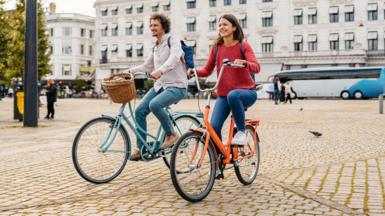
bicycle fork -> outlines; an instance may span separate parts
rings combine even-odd
[[[114,125],[112,125],[109,131],[105,140],[101,145],[98,150],[100,152],[101,152],[105,153],[109,148],[113,142],[119,130],[119,128],[121,124],[121,120],[120,116],[119,116],[115,118],[115,120]]]

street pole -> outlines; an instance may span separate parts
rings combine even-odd
[[[383,114],[384,105],[383,104],[383,100],[384,94],[380,94],[379,97],[379,113],[382,114]]]
[[[37,48],[37,0],[26,0],[26,12],[25,43],[25,53],[24,82],[24,127],[37,127],[38,123],[38,89],[37,85],[38,79]]]

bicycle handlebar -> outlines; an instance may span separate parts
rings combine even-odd
[[[197,73],[195,68],[193,69],[194,75],[196,78],[196,82],[198,90],[202,92],[209,92],[213,91],[217,89],[218,85],[223,73],[225,67],[238,67],[243,68],[247,66],[244,64],[235,64],[234,62],[230,61],[227,59],[223,59],[223,61],[218,78],[216,83],[214,87],[212,88],[210,88],[202,89],[199,83]]]

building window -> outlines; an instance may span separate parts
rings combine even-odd
[[[70,27],[63,27],[63,35],[66,36],[67,36],[67,37],[72,35],[72,28]]]
[[[230,6],[232,4],[231,0],[224,0],[224,6]]]
[[[158,12],[159,10],[159,3],[155,2],[157,3],[153,3],[151,6],[152,13],[153,12]]]
[[[217,25],[217,20],[215,15],[211,16],[209,18],[209,31],[216,31]]]
[[[49,31],[50,36],[54,36],[54,28],[50,28]]]
[[[243,13],[239,15],[238,18],[240,25],[242,28],[247,28],[247,14],[245,13]]]
[[[111,14],[112,15],[118,15],[118,6],[117,6],[113,8],[112,7]]]
[[[101,16],[107,16],[108,14],[108,9],[106,8],[102,8],[101,11]]]
[[[114,23],[113,25],[112,23],[111,32],[111,36],[117,36],[118,34],[118,24]]]
[[[338,23],[339,21],[339,7],[333,6],[334,7],[330,7],[329,10],[329,22],[332,23]]]
[[[294,11],[294,25],[302,25],[303,23],[303,13],[302,9],[297,9],[295,10]]]
[[[71,65],[69,64],[63,64],[62,67],[62,75],[65,76],[71,76]]]
[[[264,36],[266,37],[262,37],[262,53],[272,53],[273,51],[273,37],[271,36]]]
[[[345,17],[345,22],[353,22],[354,20],[354,5],[346,5],[344,9]]]
[[[62,53],[65,55],[71,55],[72,53],[72,49],[71,45],[64,45],[62,49]]]
[[[82,43],[80,46],[80,55],[84,55],[84,46]]]
[[[108,33],[108,28],[107,24],[102,24],[101,31],[101,35],[102,37],[106,37],[108,35],[107,31]]]
[[[239,4],[247,4],[247,0],[239,0]]]
[[[89,56],[93,56],[93,47],[91,44],[89,47]]]
[[[317,8],[309,8],[308,11],[308,24],[317,24]]]
[[[171,5],[171,3],[169,2],[165,2],[167,3],[163,4],[163,10],[166,11],[170,11]]]
[[[196,0],[186,0],[186,5],[187,9],[192,9],[196,8]]]
[[[94,38],[94,30],[89,30],[89,38],[92,38],[90,39]]]
[[[377,4],[368,4],[368,19],[369,21],[373,21],[378,19],[378,9]]]
[[[136,51],[136,56],[139,57],[143,57],[143,44],[137,44]]]
[[[52,45],[50,45],[49,48],[49,54],[53,55],[52,54],[54,53],[54,49]]]
[[[132,23],[127,23],[127,26],[125,28],[125,35],[128,35],[126,36],[131,35],[132,35],[132,31],[133,27],[132,29]]]
[[[263,12],[262,15],[262,26],[265,27],[269,27],[273,26],[273,12],[269,11],[267,12]]]
[[[127,44],[126,47],[126,56],[127,58],[131,58],[133,54],[132,49],[132,45],[131,44]]]
[[[118,45],[117,44],[113,44],[112,46],[111,53],[113,54],[117,54],[118,52]]]
[[[312,35],[308,35],[308,51],[313,52],[318,50],[317,37],[318,36],[314,34]]]
[[[378,50],[378,33],[375,31],[371,31],[373,32],[368,32],[368,49],[369,51]]]
[[[125,7],[125,13],[128,14],[132,14],[133,8],[131,4],[130,7],[129,5],[126,9]]]
[[[108,61],[108,49],[107,45],[102,45],[101,50],[101,63],[107,63]]]
[[[303,39],[302,35],[297,35],[295,36],[294,37],[294,51],[296,52],[303,51]]]
[[[209,7],[216,7],[216,0],[209,0]]]
[[[142,35],[143,33],[143,22],[138,22],[136,27],[137,35]]]
[[[138,13],[143,13],[143,8],[144,8],[143,4],[139,4],[141,5],[138,5],[136,9],[137,9],[137,13],[140,14]]]
[[[186,23],[187,31],[188,32],[195,32],[196,30],[196,22],[195,18],[191,17],[193,18],[188,18]]]
[[[262,0],[262,3],[271,2],[274,0]]]
[[[330,50],[339,50],[339,34],[333,33],[334,34],[330,34],[329,39],[329,44]]]
[[[345,33],[344,37],[345,49],[346,50],[351,50],[353,49],[354,41],[354,33],[352,32],[348,32],[350,33]]]

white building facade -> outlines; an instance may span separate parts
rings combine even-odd
[[[78,14],[62,13],[52,13],[46,15],[47,33],[49,35],[51,58],[52,74],[45,77],[51,79],[65,81],[69,81],[90,76],[93,70],[95,50],[95,18],[93,17]]]
[[[348,66],[385,65],[384,39],[385,35],[385,0],[379,0],[212,0],[134,0],[130,1],[122,0],[96,0],[95,6],[96,12],[96,39],[97,43],[96,52],[96,78],[100,80],[110,74],[137,64],[141,63],[152,49],[154,40],[151,36],[148,26],[151,13],[160,12],[169,16],[172,22],[171,33],[183,39],[191,46],[195,48],[197,66],[202,66],[207,58],[212,41],[217,35],[217,25],[220,15],[227,13],[232,13],[239,19],[247,40],[251,44],[262,67],[261,74],[255,77],[261,82],[266,81],[268,77],[282,68],[286,69],[327,66]]]

